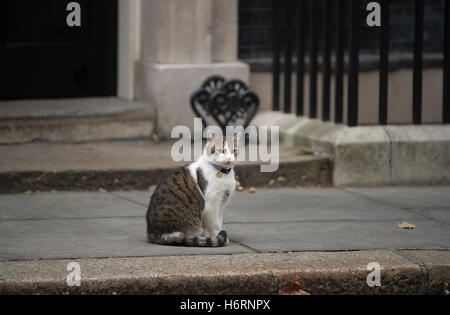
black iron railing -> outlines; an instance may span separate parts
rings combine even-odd
[[[309,118],[318,118],[318,73],[322,73],[322,114],[320,118],[324,121],[331,121],[331,76],[333,71],[335,76],[334,95],[334,122],[341,123],[345,121],[350,126],[358,126],[359,97],[358,93],[360,65],[361,19],[368,14],[363,5],[368,1],[358,0],[273,0],[273,82],[273,107],[275,111],[281,110],[286,113],[291,113],[293,103],[291,99],[292,73],[297,72],[295,113],[300,116],[304,115],[307,102],[309,106]],[[422,124],[422,111],[424,23],[425,0],[415,0],[415,14],[410,18],[414,20],[414,41],[412,69],[413,73],[412,100],[412,114],[411,121],[415,124]],[[378,0],[381,7],[381,26],[376,26],[379,30],[379,108],[378,123],[384,125],[388,123],[388,97],[390,54],[389,40],[391,32],[390,21],[390,0]],[[445,8],[443,80],[443,102],[442,123],[450,123],[450,0],[445,0]],[[346,70],[348,75],[347,116],[344,120],[344,74]],[[304,101],[304,79],[307,71],[309,75],[309,102]],[[280,87],[281,75],[284,75],[284,86]],[[348,66],[345,70],[345,57],[348,56]],[[283,109],[280,105],[281,97],[283,101]],[[293,59],[297,61],[294,69]],[[332,57],[334,57],[334,63],[332,68]]]

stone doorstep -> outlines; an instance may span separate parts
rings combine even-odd
[[[111,141],[79,144],[60,144],[38,143],[4,146],[0,146],[0,193],[18,193],[32,191],[97,191],[101,189],[110,191],[119,190],[146,190],[153,185],[157,185],[176,168],[184,165],[189,162],[174,162],[171,158],[171,151],[173,142],[164,142],[157,144],[150,141]],[[332,165],[327,157],[300,155],[294,150],[280,147],[279,168],[275,173],[261,173],[260,163],[255,162],[238,164],[236,171],[241,183],[245,187],[263,187],[330,186]]]
[[[127,169],[105,170],[81,170],[75,171],[71,170],[63,171],[14,171],[0,172],[0,193],[20,193],[32,191],[92,191],[105,190],[110,191],[125,190],[147,190],[152,186],[157,185],[176,168],[171,167],[166,168]],[[273,173],[261,173],[259,164],[241,165],[236,167],[236,174],[240,180],[241,185],[247,188],[252,187],[273,187],[324,186],[331,186],[331,164],[328,158],[317,158],[303,161],[281,163],[277,172]]]
[[[149,139],[153,130],[154,118],[153,110],[143,103],[106,97],[106,98],[67,99],[57,100],[42,100],[4,101],[0,102],[0,144],[12,144],[27,143],[39,141],[48,142],[80,142],[110,140],[137,139]]]
[[[127,258],[52,260],[20,261],[0,262],[0,294],[179,294],[204,295],[218,294],[222,295],[299,294],[306,292],[313,295],[330,294],[448,294],[448,283],[450,279],[450,251],[410,251],[373,250],[375,251],[273,253],[222,255],[178,256]],[[78,262],[81,270],[81,287],[68,287],[66,283],[67,265],[71,262]],[[371,262],[377,262],[381,268],[381,286],[368,287],[366,280],[371,270],[367,270],[367,265]]]
[[[344,125],[338,125],[288,114],[272,113],[261,113],[255,120],[257,125],[276,125],[280,127],[280,133],[281,143],[289,147],[302,147],[323,153],[331,157],[333,161],[333,181],[334,185],[355,186],[431,184],[445,184],[450,182],[450,125],[394,126],[364,126],[351,128]]]

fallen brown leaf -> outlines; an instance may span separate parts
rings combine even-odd
[[[417,227],[413,225],[404,221],[402,221],[397,224],[397,226],[398,228],[403,229],[414,229]]]
[[[152,136],[153,141],[157,144],[161,144],[159,143],[161,142],[159,137],[157,133],[153,133]]]
[[[301,148],[297,150],[297,153],[300,155],[314,155],[314,152],[310,150],[302,148]]]
[[[280,289],[278,293],[280,295],[311,295],[311,294],[301,289],[300,285],[298,281],[296,281],[288,285],[280,288]]]
[[[251,187],[248,191],[250,193],[256,193],[257,191],[255,187]]]

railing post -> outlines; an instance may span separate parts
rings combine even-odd
[[[350,65],[349,69],[348,88],[348,126],[352,127],[358,125],[358,92],[359,86],[358,82],[359,76],[358,74],[359,70],[359,37],[360,27],[359,23],[360,13],[360,0],[350,0],[350,20],[349,43],[349,61]]]
[[[445,0],[445,28],[444,32],[445,36],[444,45],[444,62],[443,91],[443,118],[442,120],[444,124],[450,124],[450,0]]]
[[[330,54],[331,46],[330,40],[331,34],[330,23],[329,21],[331,16],[330,16],[332,1],[323,1],[324,6],[323,27],[323,36],[324,40],[323,47],[323,61],[322,100],[322,121],[330,121],[330,80],[331,58]]]
[[[273,25],[273,37],[272,41],[273,49],[273,111],[280,111],[280,106],[279,102],[280,98],[280,55],[281,57],[280,50],[280,25],[281,21],[280,14],[280,9],[277,0],[272,0]]]
[[[296,92],[297,96],[296,105],[296,115],[300,116],[304,116],[304,86],[305,64],[305,34],[307,33],[306,24],[306,17],[305,10],[306,12],[305,0],[299,0],[298,5],[298,19],[297,42],[297,73]]]
[[[389,51],[390,15],[389,0],[383,0],[381,3],[381,20],[380,43],[380,76],[379,99],[379,124],[383,125],[387,125],[388,115],[388,86],[389,64]]]
[[[422,82],[423,60],[423,37],[424,15],[424,0],[415,0],[415,13],[414,42],[414,58],[413,81],[413,124],[421,124],[422,108]]]
[[[318,0],[311,0],[311,31],[310,54],[310,69],[309,73],[310,95],[310,103],[309,118],[317,118],[317,82],[318,62],[317,58],[318,52],[318,17],[319,19]]]
[[[284,72],[284,113],[291,113],[291,93],[292,71],[292,46],[293,38],[292,15],[293,11],[292,0],[282,0],[284,5],[286,25],[285,32],[286,41],[285,45],[284,64],[285,65]]]
[[[343,121],[344,83],[344,51],[345,29],[345,0],[337,0],[336,7],[336,62],[335,85],[335,123],[342,123]]]

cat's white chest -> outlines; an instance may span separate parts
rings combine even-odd
[[[230,174],[222,174],[218,176],[219,172],[212,172],[208,172],[206,178],[208,182],[207,188],[205,194],[205,199],[211,199],[209,198],[215,199],[217,198],[222,200],[225,193],[231,196],[236,188],[236,182],[235,178],[234,171],[231,171]]]
[[[225,174],[216,170],[205,163],[201,161],[191,164],[190,168],[191,174],[196,174],[199,167],[206,182],[206,188],[203,194],[205,201],[205,207],[211,210],[215,209],[215,211],[223,209],[223,208],[236,190],[236,186],[235,173],[233,169],[229,174]]]

